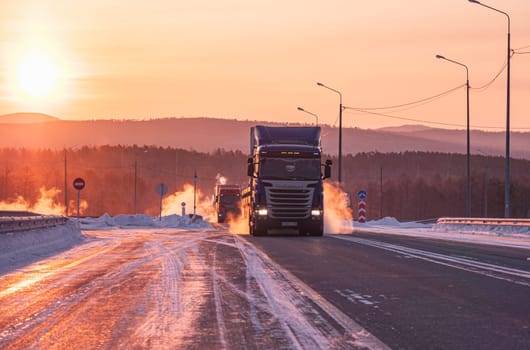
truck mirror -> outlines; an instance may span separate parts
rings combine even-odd
[[[324,179],[332,177],[331,176],[331,169],[332,161],[328,159],[325,163],[324,174]]]
[[[331,176],[331,169],[330,165],[326,164],[324,171],[324,179],[332,177]]]
[[[254,172],[254,168],[253,159],[252,158],[248,158],[247,163],[247,175],[251,177],[252,177]]]

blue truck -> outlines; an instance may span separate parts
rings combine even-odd
[[[258,125],[251,128],[250,133],[250,149],[251,155],[248,159],[247,174],[250,178],[248,187],[242,191],[243,211],[244,217],[248,218],[249,234],[256,236],[266,235],[275,231],[294,231],[301,235],[322,236],[324,223],[324,205],[323,180],[331,176],[331,160],[327,160],[323,165],[321,158],[322,152],[320,135],[321,127],[275,127]]]
[[[240,211],[241,191],[240,186],[236,185],[222,184],[218,184],[215,190],[214,203],[217,216],[217,223],[223,223],[228,220],[236,220],[240,215]]]

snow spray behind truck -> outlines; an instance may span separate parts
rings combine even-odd
[[[320,127],[271,127],[259,125],[251,128],[250,135],[250,148],[251,156],[248,160],[247,174],[250,178],[249,186],[243,190],[242,196],[243,204],[243,215],[248,217],[250,235],[265,235],[274,230],[295,230],[301,235],[307,234],[318,236],[323,235],[324,206],[323,179],[331,177],[331,161],[327,160],[322,164],[321,156]]]
[[[217,215],[217,222],[222,223],[226,221],[229,216],[234,218],[240,215],[241,190],[238,185],[218,184],[215,191],[215,207]]]

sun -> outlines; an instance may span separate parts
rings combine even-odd
[[[58,86],[59,74],[58,66],[50,57],[43,53],[30,53],[21,58],[16,67],[16,84],[18,89],[25,95],[34,99],[46,99],[53,96]]]

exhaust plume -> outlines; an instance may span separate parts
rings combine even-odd
[[[242,203],[241,201],[239,204],[239,211],[242,215],[235,216],[230,213],[228,215],[227,221],[229,232],[233,234],[240,234],[238,235],[244,234],[248,235],[249,233],[248,219],[245,215]]]
[[[181,191],[178,191],[164,198],[162,206],[163,207],[163,211],[166,215],[174,213],[181,216],[182,210],[182,203],[185,203],[186,214],[193,214],[194,194],[194,184],[185,183]],[[207,197],[197,188],[195,197],[196,205],[196,214],[201,215],[205,220],[212,221],[215,219],[215,213],[212,197]]]
[[[30,203],[21,196],[18,196],[14,201],[0,201],[0,210],[23,211],[27,211],[45,215],[62,215],[65,213],[65,209],[64,205],[56,202],[55,200],[62,191],[56,188],[47,189],[44,187],[39,188],[40,195],[35,203]],[[86,209],[87,205],[86,201],[83,201],[81,207],[82,208]],[[77,205],[70,206],[77,208]]]
[[[218,173],[216,176],[216,183],[220,185],[226,185],[227,183],[227,178]]]
[[[339,185],[335,183],[325,182],[324,185],[324,232],[329,234],[344,233],[352,233],[353,229],[353,217],[351,208],[349,206],[347,194],[340,189]]]

